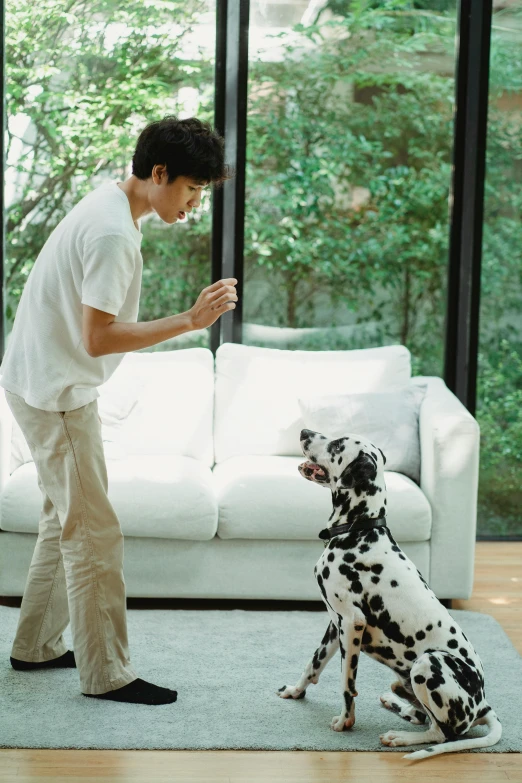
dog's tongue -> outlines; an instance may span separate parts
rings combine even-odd
[[[324,477],[325,475],[324,470],[318,465],[314,463],[310,462],[304,462],[303,466],[308,474],[314,476],[312,477],[319,476]]]

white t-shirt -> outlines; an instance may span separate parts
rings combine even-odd
[[[107,381],[121,362],[125,353],[90,357],[85,348],[82,335],[83,303],[116,316],[115,322],[137,323],[143,263],[141,252],[142,234],[133,221],[128,197],[113,180],[98,187],[85,196],[62,220],[50,235],[37,258],[25,284],[0,370],[0,385],[23,398],[30,406],[49,411],[67,411],[83,406],[100,396],[97,387]]]

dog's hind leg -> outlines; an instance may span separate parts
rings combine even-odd
[[[417,708],[411,704],[406,703],[391,692],[380,695],[380,700],[383,706],[387,709],[394,712],[405,720],[413,724],[418,725],[424,724],[426,720],[426,713],[422,710]]]
[[[380,700],[383,706],[387,709],[394,712],[407,721],[416,725],[425,724],[427,716],[423,706],[417,699],[411,686],[407,681],[399,679],[391,684],[391,692],[387,692],[380,696]]]
[[[304,698],[307,686],[311,684],[317,684],[321,673],[329,661],[339,648],[339,636],[338,631],[334,623],[331,621],[328,627],[319,647],[316,650],[312,658],[308,663],[298,683],[294,686],[283,686],[276,694],[282,698],[290,698],[297,699]]]

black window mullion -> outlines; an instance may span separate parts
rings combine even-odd
[[[225,106],[224,129],[226,160],[234,169],[234,177],[223,184],[223,196],[221,270],[220,278],[237,278],[237,287],[238,301],[234,310],[224,314],[221,318],[221,341],[241,343],[242,339],[244,233],[245,199],[248,55],[249,0],[231,0],[227,3],[226,14],[226,51]]]
[[[492,13],[492,0],[460,0],[457,45],[453,164],[451,196],[450,238],[446,321],[444,378],[446,383],[474,416],[476,406],[476,395],[482,237],[489,73],[489,60]]]
[[[226,62],[227,0],[216,0],[216,44],[215,67],[214,114],[214,128],[223,136],[225,131]],[[213,191],[212,206],[212,284],[222,277],[222,269],[224,192],[222,187],[218,187]],[[210,348],[214,356],[221,341],[221,328],[223,317],[221,317],[211,326],[210,339]]]

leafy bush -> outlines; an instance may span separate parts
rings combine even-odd
[[[259,56],[250,62],[246,210],[244,319],[248,322],[298,328],[316,325],[318,294],[360,326],[360,334],[349,339],[335,331],[306,336],[299,348],[335,350],[399,342],[410,348],[414,374],[442,375],[443,361],[453,128],[455,4],[452,0],[330,0],[311,26],[299,26],[273,41],[282,50],[277,62]],[[181,86],[198,92],[197,116],[212,120],[213,64],[197,53],[188,60],[182,46],[205,8],[203,0],[127,1],[105,0],[44,0],[35,6],[24,0],[10,0],[6,16],[8,117],[25,116],[29,125],[22,142],[16,138],[11,121],[8,136],[9,174],[17,176],[15,196],[7,209],[6,320],[11,325],[25,281],[45,240],[76,201],[107,178],[125,178],[137,135],[148,122],[182,109]],[[500,31],[493,34],[481,303],[481,330],[477,416],[482,432],[479,532],[522,532],[516,516],[521,486],[521,331],[508,326],[522,299],[522,138],[519,114],[502,109],[506,100],[522,91],[521,41]],[[208,196],[203,209],[173,230],[154,218],[142,222],[144,268],[139,320],[149,320],[187,310],[210,280],[210,213]],[[255,284],[260,278],[267,282],[269,294],[255,298]],[[155,346],[161,351],[188,344],[180,339]],[[495,21],[518,11],[509,8],[494,15]],[[197,344],[208,345],[205,334],[193,336]]]

